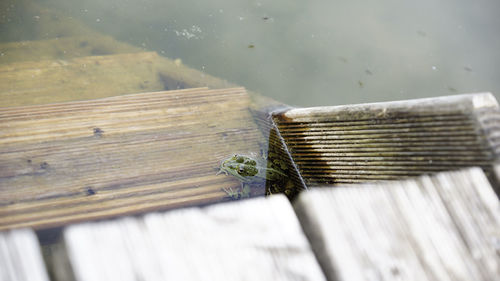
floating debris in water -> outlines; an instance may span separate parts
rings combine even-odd
[[[472,72],[472,69],[469,67],[465,66],[464,69],[465,71]]]
[[[176,35],[176,36],[180,36],[185,38],[188,39],[203,39],[201,27],[194,25],[187,29],[182,29],[181,31],[175,30],[174,31]]]
[[[342,56],[338,56],[337,59],[344,63],[348,63],[348,59]]]
[[[249,43],[248,48],[252,49],[255,48],[255,45],[251,44],[250,45]]]
[[[358,84],[360,88],[364,88],[364,83],[360,80],[359,79]]]
[[[419,30],[418,29],[417,34],[422,37],[426,37],[427,36],[426,32],[422,31],[423,30]]]
[[[365,72],[367,75],[373,75],[373,73],[368,69],[366,69]]]
[[[458,92],[457,89],[456,89],[452,87],[448,87],[448,89],[450,92],[454,92],[454,93]]]

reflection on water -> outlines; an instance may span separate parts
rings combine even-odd
[[[161,54],[173,58],[181,58],[185,64],[293,105],[329,105],[401,99],[482,91],[500,92],[500,52],[500,19],[497,15],[500,10],[500,1],[484,0],[479,3],[467,1],[390,1],[367,3],[363,1],[260,1],[167,1],[161,0],[127,1],[118,0],[104,1],[92,0],[76,1],[44,0],[41,4],[59,9],[75,19],[82,20],[92,28],[145,49],[157,51]],[[2,13],[20,25],[43,20],[35,15],[24,17],[4,3]],[[25,39],[34,33],[33,29],[28,29]]]

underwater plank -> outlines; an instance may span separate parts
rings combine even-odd
[[[34,61],[24,61],[0,65],[0,107],[32,105],[70,101],[94,99],[119,95],[153,91],[170,90],[207,86],[214,88],[230,87],[229,83],[185,66],[181,63],[160,56],[154,52],[143,52],[109,55],[78,57],[66,59]]]
[[[498,158],[500,146],[500,113],[498,104],[493,95],[480,93],[402,101],[367,104],[291,109],[274,115],[274,119],[297,166],[307,185],[340,184],[396,179],[473,166],[478,166],[491,171],[491,164]]]
[[[58,254],[67,256],[77,280],[264,280],[326,280],[313,254],[290,204],[284,195],[277,195],[266,198],[258,198],[200,208],[192,208],[176,210],[164,213],[152,213],[140,218],[124,218],[107,222],[89,223],[70,226],[65,229],[63,235],[66,251]],[[58,280],[66,280],[68,276],[60,276]]]
[[[244,88],[237,88],[214,90],[200,88],[182,90],[127,95],[96,100],[0,109],[0,229],[31,226],[37,228],[62,225],[72,222],[220,201],[229,199],[224,189],[237,189],[241,184],[236,178],[217,174],[221,160],[235,153],[249,152],[260,153],[262,137],[248,110],[249,99]],[[252,195],[264,194],[264,189],[252,190]]]
[[[42,3],[38,1],[26,0],[17,0],[14,2],[0,1],[0,10],[4,11],[1,23],[2,25],[2,42],[12,41],[22,41],[29,37],[32,40],[60,39],[65,37],[87,35],[96,33],[96,31],[82,22],[75,17],[61,11],[56,8],[60,6],[51,7],[47,6],[47,2]]]
[[[439,173],[433,176],[423,176],[413,180],[376,183],[345,187],[320,188],[300,194],[294,205],[297,214],[323,269],[329,280],[425,280],[497,280],[500,275],[500,258],[498,254],[500,235],[500,203],[481,169],[471,168],[466,170]]]
[[[40,281],[49,280],[45,267],[36,235],[32,230],[26,229],[21,229],[17,230],[0,232],[0,280],[5,281],[12,281],[33,280]]]
[[[65,60],[77,57],[109,55],[114,54],[143,52],[143,49],[118,41],[111,37],[97,33],[80,35],[68,37],[31,41],[8,42],[0,43],[0,49],[3,55],[0,58],[0,64],[4,64],[25,61],[32,61],[51,60],[58,61]]]

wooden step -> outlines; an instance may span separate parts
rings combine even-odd
[[[230,199],[224,190],[240,188],[240,182],[234,178],[217,174],[221,160],[235,153],[253,153],[258,154],[264,141],[248,110],[250,102],[247,94],[243,88],[212,90],[200,88],[183,90],[127,95],[97,100],[0,109],[0,229],[30,226],[36,228],[65,225],[70,222],[103,218],[169,208],[214,202]],[[264,195],[264,188],[251,191],[253,195]]]
[[[339,184],[398,179],[473,166],[480,166],[491,174],[491,166],[500,156],[500,107],[492,94],[484,93],[452,96],[380,103],[291,109],[274,115],[274,119],[295,163],[308,186],[318,186],[326,184]]]
[[[0,65],[9,63],[25,61],[30,61],[53,60],[57,61],[66,60],[77,57],[110,55],[114,54],[143,52],[142,49],[116,40],[109,36],[103,35],[95,32],[94,34],[65,37],[43,40],[0,43]]]
[[[168,90],[207,86],[214,88],[222,88],[231,84],[211,76],[189,68],[173,61],[160,56],[154,52],[137,53],[83,57],[65,60],[29,61],[0,65],[0,107],[41,104],[78,100],[85,100],[141,92]]]

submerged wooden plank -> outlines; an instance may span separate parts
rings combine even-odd
[[[434,176],[424,176],[414,180],[312,190],[301,194],[294,206],[298,216],[328,279],[335,280],[497,280],[500,275],[500,257],[498,253],[500,246],[500,206],[499,201],[480,168],[473,168],[456,172],[440,173]]]
[[[0,38],[2,42],[10,41],[41,40],[94,34],[97,32],[84,24],[75,17],[68,14],[46,6],[47,2],[41,3],[40,1],[26,0],[17,0],[14,2],[4,1],[0,1],[0,9],[3,13],[0,19],[2,37]]]
[[[31,280],[38,281],[49,280],[45,267],[36,235],[32,230],[25,229],[13,230],[15,231],[0,232],[0,280],[4,281]]]
[[[201,208],[182,209],[169,212],[148,214],[143,218],[127,218],[113,221],[71,226],[66,228],[63,235],[67,253],[59,253],[67,256],[77,280],[254,280],[326,280],[314,256],[288,200],[282,195],[267,197]],[[59,280],[67,280],[68,276],[60,276]]]
[[[114,38],[97,33],[92,34],[80,35],[51,39],[32,41],[25,41],[0,43],[0,49],[2,53],[0,57],[0,64],[4,64],[25,61],[56,60],[65,60],[77,57],[110,55],[113,54],[143,52],[143,49],[115,40]]]
[[[230,84],[223,81],[176,63],[153,52],[137,53],[73,58],[66,60],[29,61],[0,65],[0,107],[42,104],[68,101],[93,99],[142,92],[179,89],[203,86],[210,86],[214,88],[221,88]]]
[[[491,94],[472,94],[455,96],[369,104],[290,109],[274,115],[274,119],[287,146],[307,185],[337,184],[396,179],[459,168],[474,166],[479,166],[489,170],[492,163],[498,158],[500,146],[499,140],[500,114],[498,103]]]
[[[248,109],[249,100],[244,88],[233,88],[220,90],[196,89],[138,94],[88,101],[0,109],[0,229],[28,226],[36,228],[61,225],[71,222],[219,201],[228,198],[223,188],[237,188],[241,185],[235,178],[216,174],[221,160],[235,153],[250,152],[259,153],[262,136],[253,121]],[[264,194],[264,189],[252,190],[253,195]]]

